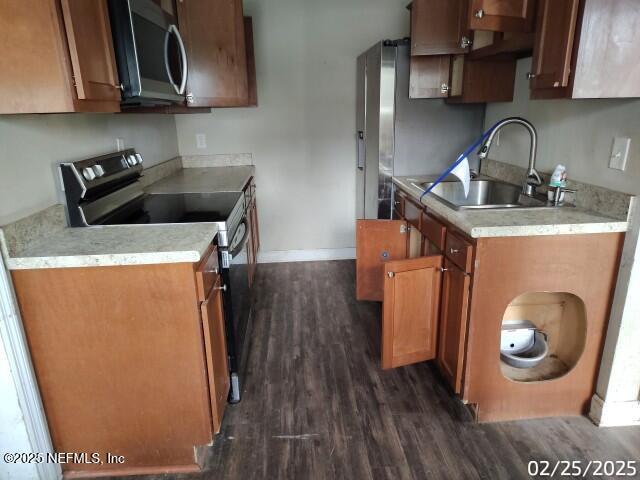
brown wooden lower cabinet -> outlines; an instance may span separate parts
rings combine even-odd
[[[620,233],[469,239],[445,221],[423,212],[417,228],[406,220],[358,220],[356,248],[357,299],[382,301],[382,368],[394,368],[435,358],[443,377],[464,402],[470,404],[478,421],[497,421],[550,416],[584,414],[594,392],[624,235]],[[528,319],[547,335],[550,353],[539,366],[531,369],[517,369],[504,363],[499,355],[502,321]],[[537,252],[545,261],[529,263],[530,252]]]
[[[442,374],[457,394],[461,393],[464,358],[465,353],[470,287],[470,275],[458,267],[450,259],[445,260],[442,286],[441,311],[439,330],[437,364]]]
[[[223,310],[215,249],[213,245],[198,263],[22,270],[11,271],[33,364],[55,452],[101,452],[124,456],[125,464],[66,464],[62,466],[65,476],[143,474],[198,471],[203,460],[200,447],[210,444],[221,423],[229,386]]]
[[[410,259],[390,261],[385,264],[384,293],[382,329],[382,367],[388,369],[434,359],[436,355],[438,316],[440,301],[440,292],[442,257],[438,255]]]
[[[216,281],[207,298],[201,305],[201,314],[203,327],[211,406],[213,432],[219,433],[226,405],[230,387],[230,380],[227,356],[223,301],[221,292],[223,287],[221,275],[217,275]]]
[[[404,220],[357,220],[357,253],[356,266],[358,299],[378,300],[383,302],[382,368],[393,368],[435,358],[442,268],[442,255],[421,256],[422,237],[418,228],[412,226]]]
[[[407,255],[407,223],[403,220],[358,220],[356,227],[356,273],[357,281],[356,296],[358,300],[383,301],[384,297],[384,264],[388,261],[405,259]]]

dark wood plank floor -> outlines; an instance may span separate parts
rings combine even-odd
[[[346,479],[509,479],[528,478],[527,465],[530,460],[640,460],[640,428],[598,429],[587,418],[560,418],[477,425],[440,380],[435,369],[428,363],[383,372],[380,367],[380,307],[375,303],[355,302],[355,264],[351,261],[260,265],[257,277],[253,333],[243,400],[240,404],[228,408],[221,434],[209,452],[204,473],[197,475],[163,476],[152,478],[209,479],[237,479],[258,478],[281,479],[337,478]]]

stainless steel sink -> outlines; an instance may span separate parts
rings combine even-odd
[[[530,197],[523,195],[521,187],[495,180],[481,179],[473,179],[470,185],[469,195],[465,199],[463,185],[458,181],[451,182],[449,181],[440,183],[433,188],[430,193],[437,199],[455,210],[468,209],[493,209],[516,208],[552,208],[543,196]],[[413,183],[416,187],[425,190],[434,184],[426,181],[425,183]]]

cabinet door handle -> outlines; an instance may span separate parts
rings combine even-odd
[[[529,80],[533,80],[532,79],[536,78],[536,74],[532,73],[533,72],[529,72],[526,74],[526,78]]]
[[[476,11],[474,15],[476,18],[481,19],[485,16],[485,13],[483,9],[480,9]]]
[[[442,95],[448,94],[450,90],[450,88],[448,84],[444,83],[441,86],[440,90]]]
[[[452,255],[460,253],[460,250],[458,249],[450,248],[450,254],[452,254]]]
[[[389,278],[393,278],[395,275],[395,273],[393,272],[388,272],[387,275]]]
[[[449,269],[444,267],[441,267],[439,270],[443,273],[449,271]]]
[[[227,290],[227,285],[225,284],[219,287],[214,287],[214,290],[220,290],[226,292]]]

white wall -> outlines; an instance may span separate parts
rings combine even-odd
[[[0,117],[0,226],[46,208],[58,202],[58,181],[55,166],[59,162],[76,160],[116,150],[116,137],[124,138],[126,146],[134,146],[144,155],[146,167],[176,157],[178,152],[174,117],[169,115],[91,114],[59,114],[55,115],[5,115]]]
[[[406,9],[407,0],[247,0],[244,13],[253,16],[259,107],[255,109],[232,109],[216,110],[210,115],[176,116],[180,153],[186,155],[251,152],[257,169],[258,198],[263,251],[354,247],[355,208],[355,84],[357,56],[376,42],[385,38],[401,38],[409,34],[409,13]],[[208,148],[200,151],[195,144],[195,133],[206,133]]]
[[[518,63],[515,98],[513,103],[495,103],[487,105],[485,121],[486,129],[504,117],[517,115],[525,117],[535,125],[539,134],[539,142],[537,166],[540,170],[551,171],[559,163],[566,164],[570,178],[588,183],[602,186],[632,194],[640,194],[640,100],[617,99],[613,100],[529,100],[529,88],[525,73],[530,71],[531,59],[522,59]],[[500,146],[494,145],[490,155],[493,159],[526,167],[528,159],[529,137],[525,130],[517,127],[509,127],[501,133]],[[625,172],[608,168],[614,136],[630,137],[632,141],[629,161]]]

